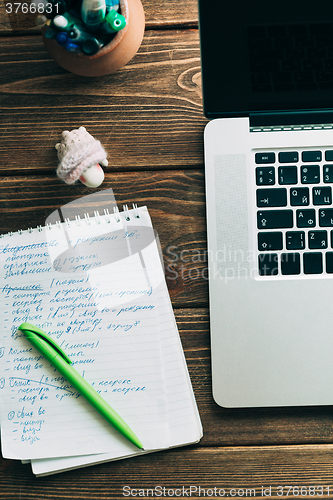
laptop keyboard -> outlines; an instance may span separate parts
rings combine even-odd
[[[333,208],[332,195],[333,173],[333,147],[332,149],[293,151],[266,151],[256,152],[254,156],[256,181],[257,238],[258,260],[258,276],[286,276],[333,275]]]

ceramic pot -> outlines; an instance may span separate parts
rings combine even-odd
[[[54,39],[47,39],[44,35],[47,27],[42,28],[42,35],[44,44],[53,59],[63,68],[75,74],[85,76],[101,76],[113,73],[125,65],[131,60],[138,50],[141,44],[143,38],[145,27],[145,19],[144,12],[141,0],[120,0],[120,11],[126,20],[126,24],[125,28],[117,33],[109,44],[106,45],[95,54],[91,56],[87,56],[82,53],[73,53],[60,46]]]

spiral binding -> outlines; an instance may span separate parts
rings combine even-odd
[[[94,218],[90,217],[88,213],[84,213],[84,224],[91,225],[93,221],[97,224],[102,224],[102,218],[104,218],[104,222],[111,223],[113,218],[118,224],[121,221],[120,214],[118,207],[114,207],[114,213],[111,215],[108,209],[104,209],[104,214],[100,215],[99,211],[94,211]],[[0,239],[6,236],[12,236],[16,234],[22,235],[26,232],[31,233],[35,231],[42,232],[43,230],[43,225],[39,225],[35,228],[29,228],[25,231],[20,229],[16,232],[11,231],[5,234],[0,234]],[[75,220],[68,219],[70,218],[65,218],[64,223],[67,227],[71,227],[73,223],[78,226],[82,226],[83,220],[79,215],[75,215]],[[58,219],[54,224],[48,223],[44,226],[47,230],[51,230],[55,227],[61,230],[62,224]],[[129,205],[123,205],[123,211],[124,217],[127,222],[131,220],[130,212],[128,206]],[[133,217],[138,219],[140,216],[137,204],[133,204]]]

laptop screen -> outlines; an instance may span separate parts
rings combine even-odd
[[[253,112],[266,113],[288,111],[302,111],[328,109],[333,110],[333,0],[281,0],[274,2],[267,0],[237,0],[233,1],[217,0],[199,0],[199,25],[201,49],[204,114],[209,118],[239,116],[247,116]]]

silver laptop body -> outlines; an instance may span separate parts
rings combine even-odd
[[[277,72],[270,71],[273,81],[269,83],[273,90],[269,90],[267,76],[259,72],[266,86],[258,87],[258,72],[249,71],[251,64],[249,44],[248,32],[259,32],[258,23],[237,5],[240,13],[236,21],[231,21],[236,15],[236,4],[227,17],[229,24],[233,24],[246,48],[236,47],[232,56],[232,45],[226,46],[223,29],[227,22],[220,19],[219,37],[210,40],[206,11],[211,11],[218,1],[206,0],[199,5],[205,115],[211,118],[204,135],[210,306],[213,394],[218,405],[231,408],[246,407],[317,405],[333,405],[333,206],[332,201],[333,129],[332,108],[321,109],[319,104],[333,103],[333,83],[316,81],[307,87],[299,83],[300,71],[292,74],[290,86],[280,87],[274,81]],[[318,33],[320,42],[326,51],[325,39],[320,34],[320,23],[332,23],[333,6],[322,0],[320,18],[316,19],[306,1],[297,17],[296,1],[289,3],[291,15],[284,33],[299,29],[299,33]],[[281,33],[284,2],[280,2],[280,17],[274,24],[264,2],[258,1],[259,27],[273,26],[273,33]],[[214,42],[220,68],[214,78],[209,73],[215,67],[208,54],[209,44]],[[269,44],[272,53],[284,41],[277,35]],[[236,59],[242,68],[236,76],[229,76]],[[212,90],[215,80],[218,87],[216,110]],[[227,97],[233,92],[232,85],[236,89],[232,104],[227,104]],[[245,84],[253,88],[245,95],[240,91]],[[210,29],[217,31],[217,21],[211,20]],[[269,101],[277,97],[277,110]],[[223,113],[223,98],[228,109]],[[305,56],[315,53],[306,49]],[[245,79],[248,71],[253,80]],[[218,43],[224,44],[219,52]]]

